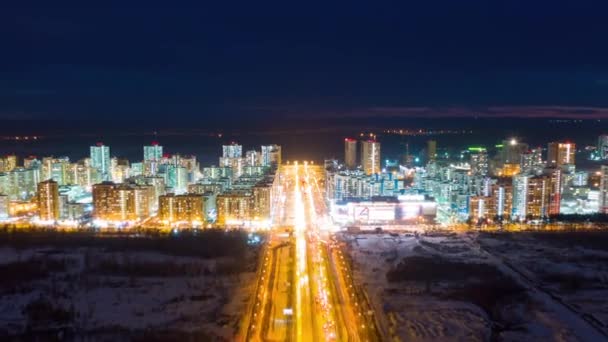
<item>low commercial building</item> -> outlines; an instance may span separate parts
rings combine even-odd
[[[419,222],[434,222],[437,211],[437,205],[435,201],[423,195],[403,195],[396,197],[373,197],[369,200],[351,199],[336,202],[331,205],[331,216],[334,222],[343,225],[348,225],[352,224],[361,225],[395,225]]]

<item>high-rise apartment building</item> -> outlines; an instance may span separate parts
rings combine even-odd
[[[607,160],[608,158],[608,134],[603,134],[598,137],[597,151],[598,151],[599,158],[603,160]]]
[[[28,200],[37,194],[37,185],[40,181],[40,170],[37,168],[28,168],[18,167],[9,172],[0,173],[0,193],[9,196],[10,200]]]
[[[178,165],[168,165],[167,170],[167,186],[171,188],[174,193],[178,194],[182,194],[187,191],[188,181],[188,174],[187,170],[184,166]]]
[[[0,172],[9,172],[17,168],[17,156],[15,155],[5,155],[7,156],[0,157]]]
[[[92,185],[93,211],[93,217],[97,219],[101,219],[106,220],[113,219],[115,210],[116,202],[115,191],[116,184],[112,182],[105,182],[101,183]]]
[[[56,181],[50,179],[38,183],[37,190],[37,196],[38,212],[40,220],[48,221],[52,221],[60,219],[59,197],[58,184]]]
[[[233,178],[237,178],[241,176],[243,172],[243,167],[245,166],[246,162],[242,156],[242,146],[237,144],[234,142],[229,145],[224,145],[222,157],[220,157],[219,163],[221,167],[228,167],[232,169],[232,174]]]
[[[252,195],[250,191],[240,190],[233,190],[218,195],[216,199],[217,215],[217,223],[220,225],[230,224],[234,222],[242,223],[243,221],[252,219],[251,213],[252,205]]]
[[[43,158],[42,169],[42,180],[52,179],[57,182],[59,186],[71,184],[71,180],[69,176],[71,165],[68,157],[61,157],[57,158]]]
[[[381,148],[380,143],[374,140],[365,140],[361,142],[361,164],[365,173],[369,175],[369,174],[373,174],[380,173],[381,169]]]
[[[90,166],[80,163],[75,164],[70,164],[70,166],[68,174],[69,184],[80,185],[78,186],[88,187],[92,186],[92,185],[101,181],[98,170]]]
[[[345,147],[344,158],[344,162],[345,166],[349,169],[353,169],[357,167],[357,140],[350,138],[346,138],[344,141]]]
[[[190,194],[176,195],[171,193],[159,197],[159,204],[158,217],[161,222],[168,224],[178,222],[188,222],[201,224],[205,222],[204,199],[204,195],[194,194]]]
[[[492,194],[493,200],[489,203],[491,203],[496,207],[492,209],[496,214],[496,218],[503,220],[511,217],[512,212],[513,196],[513,181],[509,178],[505,177],[498,179],[496,184],[492,188]]]
[[[34,156],[28,156],[23,159],[23,167],[27,169],[32,168],[37,168],[41,166],[41,162]]]
[[[242,145],[237,144],[236,142],[233,142],[229,145],[224,145],[222,146],[223,152],[222,157],[227,158],[242,158]]]
[[[427,143],[427,161],[435,160],[437,156],[437,144],[435,140],[428,140]]]
[[[230,158],[220,157],[220,166],[222,167],[229,168],[231,169],[231,173],[233,178],[237,178],[241,176],[243,174],[244,162],[243,158]]]
[[[600,171],[600,176],[599,199],[599,212],[604,214],[608,214],[608,165],[602,165]]]
[[[145,146],[143,148],[143,160],[146,161],[157,161],[157,162],[161,160],[163,156],[163,146],[159,145],[158,142],[152,142],[151,145]]]
[[[575,157],[576,147],[574,143],[568,142],[552,142],[548,144],[548,148],[547,161],[548,165],[559,166],[557,167],[567,164],[575,164]]]
[[[272,184],[256,184],[252,189],[252,210],[251,215],[254,220],[266,220],[270,218],[271,214],[272,194],[271,196],[272,188]]]
[[[547,169],[543,175],[537,176],[522,174],[517,175],[513,177],[513,196],[512,217],[521,220],[530,219],[540,219],[550,217],[548,216],[559,214],[561,197],[561,169]]]
[[[9,196],[4,194],[0,194],[0,220],[2,220],[7,219],[10,215],[10,201]]]
[[[110,180],[111,176],[111,169],[110,150],[109,146],[105,146],[102,142],[90,147],[90,163],[91,167],[97,169],[103,181]]]
[[[471,196],[469,199],[469,216],[473,222],[476,222],[483,219],[493,219],[496,215],[494,202],[494,197],[490,196]]]
[[[503,140],[502,144],[502,148],[500,154],[500,160],[501,164],[519,164],[521,160],[521,154],[525,153],[528,149],[528,144],[522,143],[517,141],[517,139],[513,138],[509,140]]]
[[[256,151],[255,150],[251,150],[246,152],[245,157],[245,166],[256,166],[260,164],[261,162],[260,154]]]
[[[272,165],[278,166],[282,163],[281,146],[279,145],[262,145],[261,148],[261,158],[262,160],[261,165],[264,166],[274,166]]]
[[[545,166],[542,159],[542,152],[541,148],[535,148],[527,151],[521,154],[520,161],[520,168],[521,172],[526,173],[533,173],[542,171]]]
[[[483,148],[479,148],[471,153],[470,158],[471,171],[472,175],[477,176],[484,176],[488,175],[489,169],[489,164],[487,151]]]
[[[95,219],[110,221],[133,221],[150,216],[155,190],[153,186],[147,185],[116,184],[112,182],[105,182],[93,185],[93,215]]]

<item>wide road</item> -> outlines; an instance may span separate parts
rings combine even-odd
[[[346,269],[334,245],[327,229],[328,212],[324,200],[324,171],[322,167],[303,163],[281,166],[279,173],[282,181],[284,199],[280,201],[273,221],[275,225],[264,253],[262,265],[258,274],[255,296],[243,321],[243,331],[238,339],[243,341],[381,341],[374,323],[373,314],[365,303],[361,303],[361,294],[356,293],[350,274]]]

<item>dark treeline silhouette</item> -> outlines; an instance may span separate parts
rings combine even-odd
[[[78,231],[64,232],[46,228],[22,230],[23,229],[1,228],[0,233],[0,246],[11,247],[18,249],[41,247],[68,248],[93,247],[102,248],[112,251],[153,251],[176,256],[192,256],[206,258],[212,258],[228,256],[235,257],[244,257],[249,247],[247,243],[247,232],[238,230],[207,229],[203,230],[189,230],[181,231],[177,234],[161,233],[157,231],[148,231],[136,233],[132,232],[98,233],[94,231]]]
[[[562,247],[579,247],[603,250],[608,250],[608,230],[590,230],[549,231],[509,232],[481,232],[479,241],[483,244],[483,237],[506,239],[510,240],[519,238],[530,237],[544,243],[550,243]]]
[[[502,273],[493,266],[488,264],[478,264],[459,262],[455,262],[436,257],[415,256],[411,256],[405,258],[393,268],[387,272],[387,280],[392,282],[399,281],[430,281],[453,280],[465,280],[473,278],[496,278],[503,277]]]
[[[608,223],[608,214],[597,213],[595,214],[588,214],[584,215],[580,214],[560,214],[551,216],[550,220],[554,222],[577,223],[589,222],[598,223]]]

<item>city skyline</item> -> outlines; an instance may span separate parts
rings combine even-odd
[[[233,285],[230,291],[245,296],[237,312],[231,314],[234,325],[223,331],[230,340],[259,341],[268,339],[306,341],[350,339],[380,341],[408,337],[410,332],[401,330],[394,317],[406,317],[400,309],[390,306],[391,291],[379,296],[367,281],[388,281],[380,286],[405,286],[398,277],[417,279],[419,287],[427,276],[418,263],[449,263],[455,268],[483,274],[485,267],[507,267],[500,260],[477,263],[481,255],[471,256],[473,264],[447,261],[453,248],[474,248],[482,239],[544,233],[559,236],[575,231],[578,237],[602,230],[608,218],[608,168],[604,152],[605,134],[595,137],[596,145],[582,147],[572,140],[548,139],[542,147],[531,147],[524,137],[502,137],[496,145],[477,144],[461,148],[442,144],[434,135],[423,135],[423,148],[411,148],[381,134],[369,132],[336,140],[344,155],[317,163],[311,160],[290,160],[283,158],[284,147],[276,144],[257,145],[254,150],[233,139],[214,145],[216,162],[202,164],[195,156],[163,153],[165,146],[157,140],[138,146],[136,159],[115,158],[112,146],[98,142],[89,147],[91,155],[75,162],[66,157],[26,157],[11,155],[0,157],[0,239],[6,234],[22,234],[25,240],[47,235],[50,244],[84,235],[84,243],[106,243],[126,237],[135,245],[151,239],[156,244],[148,253],[166,253],[167,240],[196,239],[196,245],[214,242],[213,232],[245,234],[252,255],[236,263],[257,265],[248,271],[252,280],[246,287]],[[599,336],[604,331],[577,311],[550,315],[555,319],[579,320],[578,325],[559,325],[577,336]],[[418,245],[398,264],[391,266],[384,277],[364,273],[376,273],[396,246],[385,249],[387,241]],[[503,274],[489,277],[481,282],[492,289],[495,276],[519,291],[524,291],[519,282],[527,282],[531,292],[543,290],[529,280]],[[186,267],[167,272],[157,263],[148,272],[184,277],[193,277]],[[422,248],[431,248],[438,238],[446,246],[442,256],[428,256]],[[389,159],[381,152],[395,144],[402,150],[398,159]],[[443,277],[448,283],[462,274],[441,276],[445,272],[430,267],[432,277]],[[104,267],[119,270],[139,261],[128,260]],[[462,326],[480,335],[484,330],[464,319]],[[491,295],[522,301],[497,287]],[[358,254],[381,258],[367,265]],[[456,286],[478,286],[463,277]],[[548,298],[543,305],[568,307]],[[412,261],[413,272],[398,271]],[[91,315],[107,320],[102,311],[91,311]],[[420,329],[432,330],[435,323],[425,322]],[[125,308],[115,311],[126,318],[131,312]],[[220,324],[221,320],[204,319],[206,325]],[[465,305],[480,305],[473,295]],[[70,312],[84,312],[84,306],[76,305]],[[78,328],[79,334],[90,334],[90,328]],[[464,247],[447,247],[457,241]],[[131,277],[141,271],[129,270]],[[522,334],[534,335],[532,328]],[[451,321],[457,318],[446,312]]]
[[[325,159],[327,198],[331,205],[344,201],[422,195],[438,209],[436,221],[445,224],[454,224],[480,220],[492,224],[495,220],[526,221],[530,219],[551,219],[560,215],[605,213],[606,198],[605,159],[605,135],[596,136],[596,145],[582,147],[571,140],[549,139],[544,147],[529,146],[522,138],[503,138],[502,143],[492,146],[480,144],[461,148],[439,144],[430,137],[424,147],[414,149],[398,143],[402,150],[396,159],[382,154],[382,148],[397,143],[379,140],[377,134],[369,132],[354,138],[344,138],[343,157]],[[7,196],[9,208],[37,197],[40,223],[45,224],[67,218],[70,225],[93,209],[94,225],[106,226],[111,221],[136,223],[148,221],[156,215],[165,224],[180,222],[172,204],[188,207],[190,199],[205,207],[197,210],[197,224],[237,225],[253,218],[267,228],[275,200],[267,190],[276,187],[274,171],[297,161],[282,158],[283,147],[275,144],[258,146],[260,150],[250,149],[233,140],[217,147],[219,162],[201,163],[194,155],[162,153],[164,147],[157,141],[141,146],[139,157],[131,160],[114,156],[108,145],[98,142],[90,147],[90,157],[73,161],[69,157],[8,155],[0,158],[0,195]],[[457,198],[448,194],[456,189]],[[411,218],[411,212],[402,218]],[[315,164],[310,160],[301,162]]]
[[[165,2],[153,0],[119,3],[6,3],[0,9],[0,324],[0,341],[205,341],[236,342],[599,341],[608,341],[608,47],[608,1],[449,0],[380,2]]]

